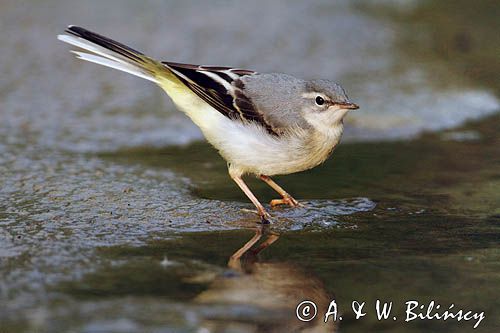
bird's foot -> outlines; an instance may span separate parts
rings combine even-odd
[[[284,197],[281,199],[275,199],[271,200],[270,204],[273,208],[280,205],[288,205],[292,207],[296,207],[299,206],[299,202],[292,197],[290,196],[288,197]]]
[[[271,215],[264,210],[263,211],[248,209],[243,209],[245,208],[241,209],[240,210],[240,211],[249,213],[253,213],[259,215],[261,221],[259,222],[262,224],[270,224],[272,223],[272,219]]]

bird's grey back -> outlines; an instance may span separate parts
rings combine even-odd
[[[296,126],[303,128],[309,128],[310,126],[304,118],[302,114],[303,100],[302,94],[306,91],[306,81],[297,78],[290,75],[278,73],[270,73],[268,74],[258,74],[243,76],[241,79],[244,85],[244,93],[253,103],[258,110],[263,114],[266,121],[275,129],[281,130]]]

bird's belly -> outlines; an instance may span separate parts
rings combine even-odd
[[[274,175],[294,173],[310,169],[322,163],[328,157],[334,146],[334,142],[324,142],[320,145],[312,145],[301,136],[289,136],[279,137],[273,136],[256,124],[246,124],[224,117],[217,121],[216,131],[213,126],[201,128],[207,139],[229,163],[231,173],[240,174],[249,173],[259,175]]]

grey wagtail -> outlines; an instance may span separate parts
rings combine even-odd
[[[359,109],[357,105],[351,102],[341,86],[329,80],[303,80],[286,74],[276,73],[259,73],[254,71],[227,67],[202,66],[154,60],[131,48],[106,37],[76,26],[69,26],[65,35],[59,35],[57,39],[78,47],[86,52],[72,51],[78,58],[123,71],[157,83],[170,97],[178,108],[186,114],[201,130],[206,138],[227,162],[230,176],[257,208],[262,223],[270,223],[270,216],[242,179],[244,174],[255,174],[283,197],[271,201],[271,206],[285,204],[295,207],[299,202],[272,180],[269,176],[289,174],[313,168],[325,161],[339,142],[343,131],[343,119],[349,110]]]

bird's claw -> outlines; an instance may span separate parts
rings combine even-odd
[[[288,205],[292,207],[296,207],[300,205],[298,201],[291,197],[285,197],[281,199],[275,199],[271,200],[270,205],[273,208],[279,205]]]

